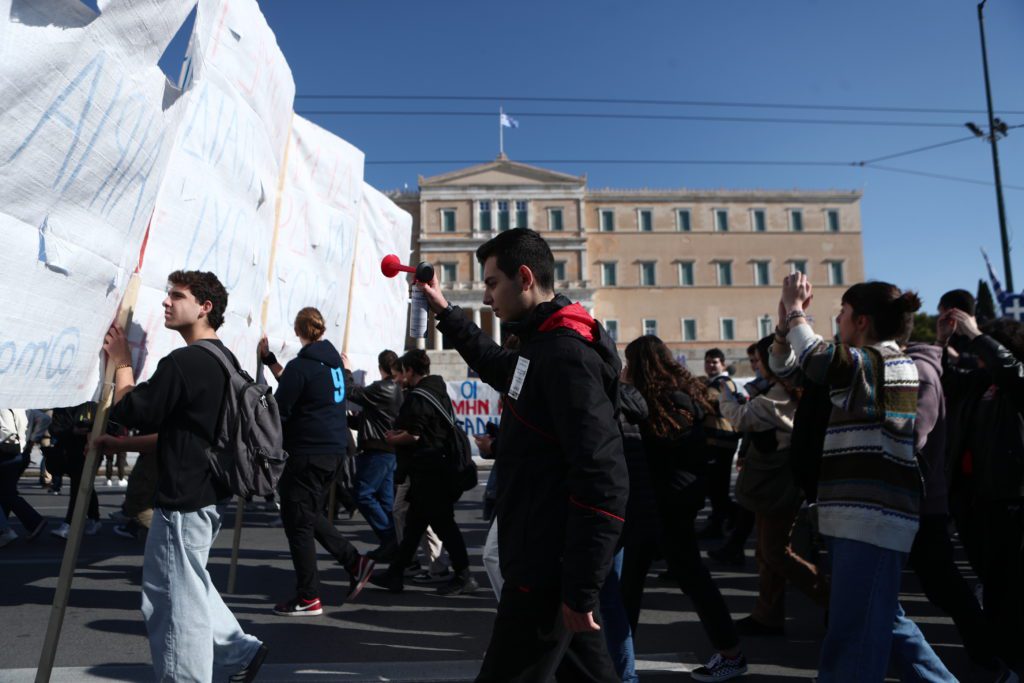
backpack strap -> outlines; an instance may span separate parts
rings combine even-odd
[[[193,343],[192,345],[203,349],[216,358],[221,365],[228,373],[229,377],[238,371],[237,367],[219,347],[211,341],[206,339],[202,339]]]
[[[429,392],[414,388],[410,393],[420,396],[424,398],[436,408],[440,412],[441,412],[452,428],[455,427],[454,417],[445,410],[437,399]]]

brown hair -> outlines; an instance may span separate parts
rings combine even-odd
[[[215,331],[224,323],[224,315],[228,301],[228,292],[213,272],[176,270],[168,276],[168,282],[177,286],[186,287],[200,305],[208,301],[211,303],[212,307],[207,317],[208,322]]]
[[[855,315],[865,315],[871,318],[874,335],[877,341],[888,341],[908,336],[913,326],[913,313],[921,308],[921,302],[917,294],[911,291],[904,292],[891,283],[876,281],[855,284],[843,294],[842,302],[850,305]]]
[[[673,391],[684,392],[707,412],[715,412],[708,397],[706,387],[672,357],[670,350],[656,335],[644,335],[630,342],[625,350],[630,380],[645,399],[650,410],[649,421],[653,433],[660,437],[670,437],[686,430],[690,425],[685,422],[693,416],[686,416],[672,402],[669,395]]]
[[[322,315],[318,309],[314,307],[305,307],[299,311],[295,318],[294,327],[298,336],[311,341],[317,341],[322,337],[326,330],[326,326]]]

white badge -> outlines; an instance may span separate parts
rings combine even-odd
[[[518,399],[521,390],[525,379],[530,362],[527,358],[520,356],[514,373],[510,388],[508,392],[508,396],[514,399]]]

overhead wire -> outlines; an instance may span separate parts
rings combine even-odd
[[[737,101],[682,100],[668,99],[531,96],[430,95],[360,94],[298,93],[294,98],[307,100],[402,101],[527,102],[669,106],[778,109],[828,111],[848,111],[908,113],[961,114],[986,114],[987,110],[949,108],[866,105],[830,105],[799,103],[780,103]],[[998,115],[1024,115],[1024,110],[999,110]]]

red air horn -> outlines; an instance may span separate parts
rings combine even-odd
[[[415,267],[403,265],[396,255],[391,254],[384,257],[381,262],[381,271],[387,278],[393,278],[401,272],[415,273],[416,282],[429,283],[434,279],[435,272],[433,266],[425,261]],[[415,338],[425,338],[427,327],[427,314],[428,306],[426,297],[419,287],[412,287],[409,316],[409,335]]]
[[[399,258],[393,254],[389,254],[382,259],[381,264],[381,271],[383,275],[389,278],[393,278],[402,272],[414,273],[417,281],[425,283],[429,283],[433,280],[435,272],[433,266],[427,262],[422,262],[416,267],[409,266],[402,264]]]

